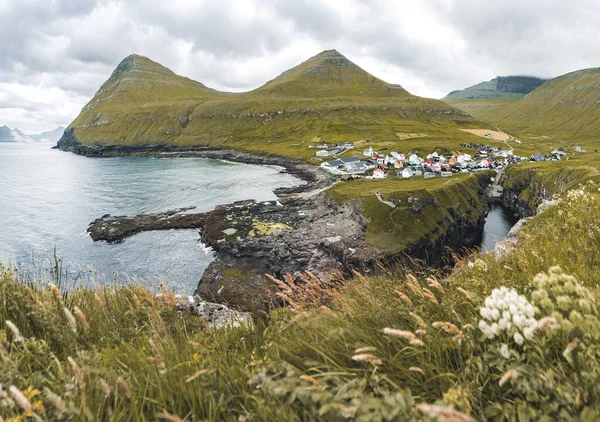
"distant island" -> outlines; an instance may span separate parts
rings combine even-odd
[[[37,134],[27,134],[17,128],[12,129],[6,125],[0,127],[0,142],[57,142],[64,133],[65,127],[60,126],[53,130],[44,132]]]

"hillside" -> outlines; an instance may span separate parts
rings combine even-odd
[[[480,119],[500,127],[505,130],[527,137],[545,139],[549,137],[556,139],[574,140],[591,142],[593,146],[600,133],[600,122],[598,118],[600,111],[600,68],[591,68],[577,71],[560,76],[545,83],[520,100],[511,104],[505,104],[492,110],[484,110],[477,115]]]
[[[546,80],[540,78],[527,76],[499,76],[489,81],[485,81],[464,89],[453,91],[441,100],[451,105],[466,111],[479,120],[483,116],[488,117],[499,106],[509,104],[519,100],[544,83]]]
[[[448,140],[464,139],[465,135],[455,129],[482,125],[465,113],[437,100],[423,98],[412,95],[398,85],[392,85],[374,77],[336,51],[328,49],[252,91],[238,94],[227,94],[210,89],[199,83],[177,75],[159,64],[140,56],[130,56],[123,61],[71,125],[60,146],[66,149],[73,140],[83,144],[142,146],[163,144],[179,147],[199,146],[226,147],[255,152],[272,153],[306,159],[313,154],[308,148],[308,141],[355,141],[367,139],[372,141],[391,142],[400,141],[405,133],[426,133],[431,147]]]

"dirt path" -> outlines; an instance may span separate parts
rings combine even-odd
[[[459,129],[462,131],[470,133],[474,135],[497,141],[506,141],[512,139],[512,137],[506,133],[498,130],[497,131],[486,129]],[[491,137],[484,136],[490,133]]]

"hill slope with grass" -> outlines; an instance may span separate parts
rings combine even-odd
[[[464,89],[453,91],[441,100],[451,105],[466,111],[477,119],[481,119],[481,115],[487,117],[499,106],[509,104],[519,100],[544,83],[546,80],[541,78],[526,76],[509,76],[503,77],[499,76],[489,81],[485,81]]]
[[[255,324],[228,329],[209,328],[201,317],[188,311],[178,298],[163,289],[160,296],[141,286],[122,287],[117,282],[93,289],[79,288],[64,294],[46,278],[58,273],[47,272],[35,279],[25,278],[23,271],[0,266],[0,412],[5,420],[215,420],[247,421],[350,420],[409,421],[550,420],[597,420],[600,416],[600,314],[598,310],[600,274],[599,177],[592,171],[589,179],[579,176],[552,192],[562,201],[531,220],[516,239],[518,247],[500,256],[474,254],[459,262],[448,276],[414,268],[383,269],[380,275],[360,275],[335,283],[324,283],[307,274],[306,283],[294,283],[291,278],[280,281],[278,294],[269,317],[255,319]],[[551,182],[544,178],[532,184]]]
[[[549,137],[555,139],[579,140],[584,141],[589,140],[595,142],[600,135],[600,121],[598,117],[600,113],[600,68],[592,68],[569,73],[550,80],[539,87],[523,98],[513,103],[500,106],[490,110],[483,110],[478,114],[478,118],[510,132],[516,133],[520,136],[538,137]]]
[[[176,147],[222,147],[305,158],[314,154],[307,148],[311,141],[331,142],[367,140],[378,141],[400,141],[405,133],[427,134],[429,138],[443,142],[466,137],[457,128],[482,126],[469,115],[440,101],[412,95],[398,85],[389,84],[369,74],[335,50],[326,50],[251,92],[228,94],[209,89],[201,84],[179,76],[146,58],[133,55],[124,60],[68,129],[59,146],[66,147],[68,138],[84,145],[109,145],[143,146],[163,144]]]

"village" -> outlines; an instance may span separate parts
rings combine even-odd
[[[385,154],[376,152],[371,145],[363,151],[362,157],[356,156],[343,158],[339,156],[355,148],[353,143],[325,144],[309,147],[318,149],[316,157],[334,157],[335,159],[321,163],[321,168],[343,181],[349,181],[362,178],[371,179],[382,179],[392,177],[410,178],[417,177],[429,178],[442,177],[450,177],[456,173],[474,173],[487,170],[500,170],[508,165],[526,161],[533,162],[551,160],[557,161],[569,154],[563,149],[555,149],[547,155],[541,154],[534,154],[530,158],[514,155],[513,150],[477,143],[460,144],[460,148],[467,148],[475,150],[472,154],[454,152],[437,148],[425,157],[421,157],[417,151],[412,150],[407,154],[394,151]]]

